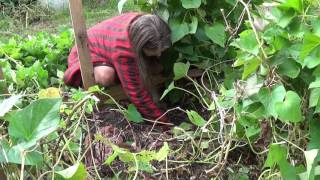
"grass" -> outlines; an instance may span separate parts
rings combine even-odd
[[[38,6],[35,6],[29,11],[34,12],[30,18],[29,16],[27,23],[26,22],[25,17],[13,17],[7,14],[3,13],[0,16],[0,39],[6,39],[6,38],[16,34],[23,35],[31,35],[43,31],[53,33],[57,33],[62,28],[72,28],[71,19],[68,9],[58,12],[48,11],[48,9],[39,8]],[[87,28],[88,28],[99,22],[117,15],[119,14],[117,6],[118,0],[109,0],[109,2],[102,4],[95,3],[95,1],[90,0],[90,2],[84,0],[84,11],[86,22]],[[123,12],[135,11],[139,11],[139,7],[135,5],[132,0],[130,0],[124,5]]]

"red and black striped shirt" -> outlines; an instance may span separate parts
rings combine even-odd
[[[129,39],[128,28],[133,21],[142,14],[136,13],[126,13],[112,18],[102,22],[94,26],[88,30],[88,45],[91,55],[91,59],[94,65],[103,63],[114,68],[117,74],[117,78],[120,80],[122,87],[132,103],[135,105],[145,118],[155,119],[162,115],[163,113],[156,105],[153,101],[151,96],[144,86],[139,76],[139,72],[136,60],[136,55],[133,50],[133,48]],[[76,86],[81,86],[82,82],[80,71],[80,63],[78,59],[77,51],[75,47],[73,47],[68,58],[68,68],[65,73],[64,80],[67,85]]]

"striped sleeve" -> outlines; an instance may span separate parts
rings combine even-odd
[[[132,103],[136,106],[141,114],[146,118],[151,119],[155,119],[162,115],[163,113],[152,100],[152,96],[150,94],[146,89],[143,84],[139,76],[139,73],[137,65],[134,58],[126,57],[120,57],[118,60],[114,62],[114,66],[116,70],[118,76],[121,82],[122,87]]]

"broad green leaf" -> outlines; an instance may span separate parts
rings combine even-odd
[[[310,69],[317,67],[320,63],[320,46],[318,46],[312,50],[309,54],[303,61],[303,65],[305,68],[305,66],[309,68]]]
[[[304,150],[304,154],[306,161],[307,169],[306,173],[307,171],[307,176],[309,180],[312,179],[314,179],[314,167],[317,163],[316,162],[316,158],[318,154],[319,150],[320,149],[311,149],[313,150],[305,151]]]
[[[309,55],[312,51],[320,45],[320,37],[314,34],[307,34],[304,36],[304,40],[302,49],[300,54],[300,58],[303,59]]]
[[[128,110],[125,113],[125,117],[130,121],[137,123],[139,123],[143,122],[143,118],[135,106],[136,105],[131,104],[128,106]]]
[[[14,95],[4,100],[0,103],[0,117],[4,116],[5,114],[11,110],[11,109],[15,104],[22,96],[20,95]]]
[[[190,32],[188,24],[185,22],[181,22],[175,19],[174,20],[170,20],[169,23],[170,26],[172,31],[171,37],[172,41],[172,43],[174,43],[180,40],[181,39]]]
[[[201,0],[181,0],[182,4],[183,7],[187,9],[198,8],[199,8],[201,4]]]
[[[36,141],[48,135],[57,129],[60,119],[59,114],[61,99],[40,99],[31,103],[30,105],[19,111],[17,111],[11,114],[6,118],[9,122],[9,126],[8,130],[11,137],[19,138],[28,141],[32,141],[30,140]]]
[[[209,38],[215,43],[221,46],[222,47],[226,46],[224,45],[226,40],[226,36],[225,29],[224,25],[220,23],[216,23],[212,26],[210,26],[206,25],[204,28],[205,33],[207,36]]]
[[[261,60],[257,58],[254,58],[249,61],[245,62],[244,66],[244,70],[242,74],[242,79],[246,79],[248,76],[257,71],[257,70],[261,64],[262,62]]]
[[[287,9],[273,8],[272,11],[272,13],[275,18],[275,20],[278,25],[283,28],[287,27],[291,21],[292,21],[295,16],[296,18],[296,12],[292,9]]]
[[[259,45],[256,38],[254,33],[253,30],[246,30],[242,32],[241,32],[239,36],[241,36],[233,42],[230,44],[246,52],[248,52],[254,55],[258,55],[259,51]]]
[[[39,95],[38,93],[39,99],[50,98],[60,98],[60,89],[58,88],[52,87],[48,87],[50,88],[40,90]]]
[[[261,131],[261,128],[258,128],[256,127],[251,126],[245,129],[245,133],[248,138],[250,138],[256,135],[259,135]]]
[[[167,142],[164,142],[164,143],[161,149],[156,153],[155,158],[155,159],[159,161],[163,161],[168,156],[170,148],[169,147]]]
[[[287,152],[287,148],[282,146],[278,144],[271,144],[269,148],[269,152],[267,158],[265,162],[264,167],[268,167],[272,168],[273,167],[281,161],[286,161]]]
[[[88,174],[85,167],[82,163],[77,162],[77,163],[70,167],[61,171],[57,171],[56,174],[58,174],[64,178],[64,179],[69,180],[86,180]]]
[[[178,62],[179,63],[175,63],[174,66],[174,80],[178,80],[186,76],[189,70],[190,65],[189,62],[185,64],[186,63],[182,63]]]
[[[0,163],[7,163],[22,164],[22,159],[24,158],[24,164],[27,165],[39,165],[43,160],[42,154],[36,151],[28,151],[24,147],[19,144],[11,147],[10,146],[8,142],[4,140],[0,141]],[[27,151],[26,153],[24,157],[21,156],[23,155],[22,152],[22,151]]]
[[[298,76],[300,72],[300,65],[292,59],[287,59],[287,60],[283,62],[283,63],[279,65],[278,72],[283,75],[287,76],[291,78],[295,78],[298,77]]]
[[[118,3],[118,11],[120,15],[122,12],[123,7],[127,0],[120,0]]]
[[[315,88],[311,90],[309,101],[309,108],[317,106],[318,102],[319,104],[320,92],[320,88]]]
[[[313,31],[315,34],[316,35],[320,37],[320,18],[318,18],[313,21],[312,22]]]
[[[192,16],[191,19],[191,23],[189,25],[189,33],[191,34],[195,34],[197,30],[198,26],[198,18],[196,16]]]
[[[303,9],[303,4],[302,2],[304,1],[300,0],[288,0],[286,1],[278,6],[278,7],[288,9],[292,8],[296,10],[297,12],[302,13]]]
[[[293,180],[297,179],[297,177],[295,167],[294,167],[285,159],[283,160],[282,160],[278,162],[280,170],[281,175],[284,180]]]
[[[301,106],[301,99],[297,93],[293,91],[288,91],[286,94],[284,102],[277,102],[275,108],[279,116],[279,119],[284,122],[290,122],[294,123],[302,121]]]
[[[186,110],[188,111],[186,111],[189,119],[193,124],[201,127],[205,125],[206,123],[206,122],[197,112],[192,110],[190,111]]]
[[[307,173],[309,172],[305,171],[307,172],[301,173],[299,175],[300,180],[311,180],[308,178],[308,174]],[[314,170],[313,172],[315,176],[319,176],[320,174],[320,166],[316,166],[315,165]]]
[[[317,79],[309,84],[309,89],[315,88],[319,88],[320,86],[320,78],[317,78]]]
[[[175,88],[174,83],[174,81],[172,81],[166,90],[165,90],[160,99],[161,100],[172,90]]]
[[[320,143],[319,139],[320,135],[320,122],[319,120],[315,118],[316,119],[311,119],[309,125],[310,140],[307,147],[307,150],[318,149],[320,149]]]

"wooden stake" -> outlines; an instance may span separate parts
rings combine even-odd
[[[95,85],[94,75],[93,70],[93,66],[91,61],[90,52],[88,48],[87,35],[87,31],[85,23],[85,18],[84,18],[82,2],[81,0],[69,0],[70,14],[71,14],[72,22],[73,27],[75,35],[75,40],[78,53],[78,57],[80,61],[80,66],[82,78],[83,86],[86,91],[89,87]]]

